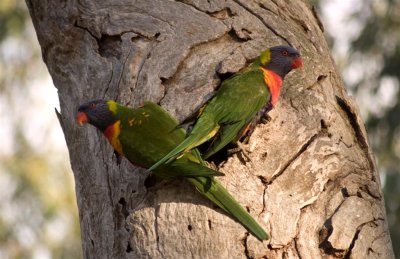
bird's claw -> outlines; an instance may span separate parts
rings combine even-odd
[[[266,124],[272,120],[272,119],[266,112],[261,119],[260,122],[264,124]]]

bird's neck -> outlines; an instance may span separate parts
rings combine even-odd
[[[119,140],[120,128],[120,120],[117,121],[106,128],[103,133],[113,147],[119,154],[123,155],[122,145],[121,144]]]
[[[260,65],[261,71],[262,69],[264,81],[268,87],[271,95],[271,102],[273,106],[274,108],[278,102],[280,94],[280,90],[282,85],[282,78],[276,73],[261,66]]]

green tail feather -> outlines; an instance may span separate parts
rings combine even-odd
[[[204,114],[195,125],[192,131],[189,136],[185,139],[176,147],[156,163],[147,170],[152,171],[161,165],[172,162],[174,159],[183,153],[194,148],[208,140],[215,135],[219,128],[219,125],[215,123],[214,117],[206,114]]]
[[[187,178],[188,181],[195,186],[197,190],[217,205],[235,218],[247,229],[256,237],[260,240],[267,240],[269,237],[265,231],[245,209],[235,200],[219,182],[211,178],[199,177],[194,178]]]
[[[205,177],[220,176],[224,176],[226,175],[218,171],[211,169],[204,165],[184,159],[179,159],[174,161],[170,164],[168,164],[169,174],[171,176],[176,174],[178,178],[179,177],[190,177],[188,178],[197,177]]]
[[[167,154],[161,159],[156,163],[149,168],[148,169],[149,171],[153,171],[161,165],[172,161],[177,157],[186,149],[193,143],[193,137],[188,137],[190,138],[187,138],[180,144],[175,148]]]

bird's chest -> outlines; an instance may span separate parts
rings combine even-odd
[[[263,80],[266,86],[267,86],[271,96],[271,102],[273,106],[277,106],[275,105],[277,104],[279,99],[282,82],[282,80],[280,76],[272,71],[262,68],[261,68],[263,72]]]
[[[120,131],[120,127],[121,123],[118,119],[118,121],[106,128],[106,129],[104,132],[104,134],[110,143],[113,147],[119,154],[124,155],[121,143],[119,139]]]

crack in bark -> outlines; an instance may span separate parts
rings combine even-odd
[[[136,11],[132,10],[128,11],[128,13],[133,14],[146,15],[149,17],[154,18],[152,19],[162,22],[160,23],[166,24],[171,31],[176,31],[173,29],[174,27],[168,20],[164,20],[160,18],[155,16],[148,12],[150,10],[142,9],[139,11],[140,10]],[[132,30],[134,29],[130,29],[128,30],[119,32],[118,35],[121,35],[130,32],[134,33],[140,36],[148,39],[157,38],[159,33],[155,33],[153,36],[152,34],[145,31],[142,33],[138,31]],[[90,30],[88,29],[81,25],[80,26],[76,20],[74,26],[79,27],[80,27],[83,29]],[[99,38],[97,37],[95,36],[95,38]],[[148,34],[143,34],[146,33]]]
[[[364,226],[370,224],[372,224],[379,225],[375,222],[380,221],[384,221],[384,219],[382,218],[374,218],[373,220],[363,223],[358,226],[348,249],[346,253],[343,258],[345,259],[349,259],[351,258],[351,254],[357,240],[358,240],[359,236],[359,234]],[[372,245],[372,242],[371,243]]]
[[[217,13],[229,7],[222,8],[218,10],[214,11],[206,10],[208,9],[203,10],[201,9],[197,6],[192,4],[177,0],[178,1],[174,1],[188,6],[189,6],[198,11],[202,13],[204,13],[210,16],[211,17],[216,18],[212,16],[212,14]],[[211,8],[211,4],[209,0],[207,0],[207,2],[209,5],[209,7],[207,8]]]
[[[289,103],[292,108],[297,112],[299,112],[299,109],[294,105],[293,100],[292,98],[289,98]]]
[[[284,172],[301,154],[305,152],[312,143],[318,138],[322,136],[329,135],[328,131],[328,127],[323,119],[321,119],[321,126],[320,130],[308,139],[301,147],[292,158],[287,161],[279,172],[275,174],[269,179],[265,178],[264,176],[260,175],[257,176],[265,186],[272,184],[274,180],[284,173]]]
[[[368,185],[365,185],[359,189],[363,190],[366,193],[371,197],[374,199],[381,200],[382,198],[382,196],[378,196],[371,191]]]
[[[130,244],[129,239],[127,243],[129,244],[127,244],[126,253],[128,253],[128,254],[132,252],[133,252],[133,250]]]
[[[251,38],[250,36],[251,32],[243,28],[242,31],[242,32],[245,31],[248,36],[249,37],[244,37],[239,35],[238,31],[234,28],[233,27],[228,31],[228,35],[236,42],[241,43],[249,41]]]
[[[106,94],[109,90],[109,89],[111,86],[112,79],[114,74],[114,66],[112,62],[112,66],[110,78],[108,82],[104,92],[103,97],[105,100]]]
[[[284,172],[301,154],[305,152],[312,143],[318,138],[322,136],[330,136],[330,134],[328,131],[328,127],[325,121],[326,120],[321,119],[321,126],[320,130],[308,139],[301,147],[292,158],[288,160],[279,172],[275,174],[269,179],[265,178],[264,176],[260,175],[257,176],[261,181],[264,185],[270,185],[277,178],[284,173]],[[331,154],[329,155],[333,155],[335,154]]]
[[[387,232],[388,231],[383,231],[381,234],[376,236],[371,242],[371,246],[379,239],[388,235]],[[376,254],[378,253],[370,247],[369,247],[368,251],[370,251]],[[379,220],[384,221],[384,219],[382,218],[378,218]]]
[[[313,5],[311,9],[313,15],[316,20],[317,24],[321,30],[323,33],[324,31],[324,26],[320,19],[317,11],[315,6]]]
[[[122,68],[120,73],[117,85],[117,96],[116,96],[118,100],[119,92],[120,94],[119,88],[120,90],[120,85],[122,78],[123,77],[126,65],[127,62],[130,56],[131,52],[133,48],[133,46],[130,46],[129,49],[128,54],[127,54],[125,59],[122,64]]]
[[[344,254],[344,259],[350,259],[351,254],[352,250],[354,247],[355,243],[359,236],[359,234],[361,230],[362,229],[357,229],[351,243],[350,244],[350,245],[345,255]]]
[[[260,178],[260,175],[258,178],[261,180],[265,187],[264,188],[262,198],[262,209],[260,213],[257,215],[259,216],[263,214],[265,212],[266,208],[265,196],[266,194],[267,188],[263,182],[263,179]]]
[[[247,259],[252,259],[253,257],[249,254],[247,241],[249,236],[249,234],[250,233],[246,232],[244,238],[242,239],[242,243],[244,247],[244,255],[245,255]]]
[[[371,177],[372,181],[376,181],[375,175],[374,174],[375,168],[375,164],[371,155],[369,152],[368,142],[361,129],[361,127],[357,119],[358,117],[354,110],[353,109],[346,101],[346,100],[336,95],[336,99],[337,103],[341,109],[345,112],[354,131],[355,136],[356,140],[367,159],[370,167],[371,173]]]
[[[302,219],[303,214],[304,215],[303,211],[307,209],[305,208],[308,206],[303,206],[305,207],[301,207],[300,210],[299,216],[296,222],[296,233],[292,240],[293,243],[294,241],[294,247],[297,253],[298,257],[299,258],[301,259],[302,258],[299,247],[298,246],[297,240],[300,238],[298,238],[300,231],[300,223]]]
[[[72,25],[75,27],[83,30],[87,32],[92,37],[97,41],[100,39],[87,28],[83,26],[79,25],[77,21],[74,21],[76,22]]]
[[[293,258],[288,256],[288,250],[292,248],[293,248],[296,250],[298,258],[302,258],[301,256],[298,248],[296,239],[298,234],[296,234],[288,243],[283,245],[283,244],[274,247],[270,244],[267,245],[268,249],[272,251],[282,251],[282,258]],[[265,256],[261,258],[269,258]]]
[[[299,249],[297,243],[297,234],[293,240],[294,243],[294,247],[296,251],[297,255],[299,259],[302,259],[302,257]]]
[[[155,219],[154,224],[156,239],[156,244],[157,250],[160,254],[162,259],[163,257],[164,259],[164,255],[162,251],[161,252],[160,243],[159,237],[160,238],[159,232],[158,219],[159,215],[160,205],[157,205],[155,209]]]
[[[274,14],[279,16],[279,14],[275,12],[264,4],[265,3],[258,3],[259,7],[268,11]],[[277,4],[275,3],[274,3],[275,5]]]
[[[320,229],[320,238],[323,238],[323,240],[318,247],[323,250],[327,255],[333,255],[345,258],[350,258],[351,252],[355,245],[355,243],[361,230],[365,225],[373,223],[379,225],[374,222],[379,221],[384,221],[384,218],[375,218],[367,222],[362,223],[357,227],[351,243],[348,249],[344,250],[335,248],[328,240],[330,236],[331,236],[333,232],[332,219],[335,214],[339,211],[341,207],[347,199],[349,197],[357,197],[357,195],[349,195],[348,197],[344,198],[327,220],[325,221],[324,225],[325,229]]]
[[[380,196],[378,196],[373,193],[372,192],[369,188],[368,185],[364,185],[359,187],[359,191],[367,195],[373,199],[381,200],[383,198]],[[354,174],[357,175],[359,175],[358,174],[352,171],[340,176],[338,176],[335,178],[335,182],[342,182],[342,180],[344,180],[348,177]],[[356,196],[358,195],[353,195],[348,193],[348,189],[344,187],[340,189],[340,190],[344,198],[347,198],[352,196]],[[324,186],[325,189],[331,181],[328,181]],[[365,169],[363,170],[361,167],[360,171],[364,171]],[[365,199],[367,198],[363,197],[361,198]],[[351,162],[355,163],[354,161]]]
[[[310,29],[305,21],[296,17],[292,15],[290,15],[291,19],[296,23],[303,29],[306,34],[310,31],[312,30]]]
[[[335,144],[340,145],[342,143],[346,148],[350,148],[354,145],[350,144],[347,144],[347,143],[343,141],[343,136],[340,136],[338,142]]]
[[[154,34],[155,35],[145,35],[132,29],[130,30],[125,30],[120,32],[116,34],[109,34],[100,32],[101,36],[101,37],[96,36],[89,28],[82,26],[84,25],[79,25],[78,21],[74,21],[76,22],[72,25],[75,27],[83,30],[90,34],[98,43],[104,36],[110,37],[117,36],[121,36],[127,33],[133,33],[143,38],[145,38],[151,40],[159,37],[159,32]],[[152,16],[150,16],[156,19],[158,19]]]
[[[276,0],[271,0],[271,2],[275,4],[278,8],[281,7],[277,2]]]
[[[325,80],[328,76],[326,74],[322,74],[318,76],[315,82],[311,85],[305,88],[307,90],[312,89],[314,86],[319,85],[325,81]]]
[[[320,231],[319,236],[320,234],[320,240],[323,238],[322,242],[320,242],[319,247],[321,249],[327,254],[330,255],[335,255],[336,253],[340,253],[344,250],[335,249],[332,245],[328,240],[331,235],[333,232],[332,220],[333,216],[337,213],[343,204],[346,200],[346,198],[341,201],[341,202],[336,208],[334,211],[325,222],[323,227]]]
[[[122,212],[122,213],[125,218],[126,219],[130,214],[127,207],[127,203],[124,197],[121,197],[119,201],[117,202],[121,205],[121,209],[120,212]]]
[[[111,204],[113,204],[112,193],[112,186],[110,174],[107,172],[110,172],[108,164],[103,160],[106,170],[107,174],[106,173],[107,177],[107,180],[108,194],[110,201]],[[115,225],[115,222],[114,223]]]
[[[107,163],[103,160],[106,168],[107,176],[107,186],[108,191],[107,193],[109,197],[110,201],[110,203],[114,208],[115,209],[115,205],[113,201],[112,193],[113,187],[112,189],[111,177],[109,173],[109,168]],[[116,215],[115,211],[112,214],[112,221],[114,225],[113,230],[117,229],[118,223],[117,215]],[[112,240],[112,247],[114,248],[116,247],[116,243],[117,241],[115,237]]]
[[[146,47],[147,52],[146,55],[146,59],[142,59],[142,61],[139,66],[139,68],[137,72],[136,79],[135,77],[136,83],[135,81],[134,87],[130,87],[131,93],[136,89],[139,82],[139,79],[142,71],[146,62],[151,56],[151,50],[152,50],[155,43],[152,41],[148,44],[150,45],[147,49]],[[135,40],[132,39],[133,44],[134,42],[138,40],[135,37]]]
[[[260,176],[259,175],[259,179],[266,182],[266,185],[268,185],[272,184],[274,180],[284,173],[284,172],[300,155],[305,152],[310,145],[319,137],[323,134],[324,130],[322,128],[320,131],[309,138],[301,147],[292,158],[287,161],[282,168],[283,169],[280,169],[278,173],[274,174],[269,180],[267,179],[265,179],[265,177]],[[264,178],[262,179],[260,177]]]
[[[212,12],[210,14],[211,16],[220,20],[223,21],[227,20],[228,18],[232,18],[233,16],[237,16],[237,14],[232,12],[231,8],[228,6],[225,7],[218,11]]]
[[[259,19],[264,25],[265,26],[277,36],[286,42],[287,44],[292,45],[284,36],[279,33],[270,25],[266,22],[264,20],[261,15],[258,14],[253,11],[253,10],[246,6],[238,0],[234,0],[235,4],[236,3],[243,8],[252,15]]]

